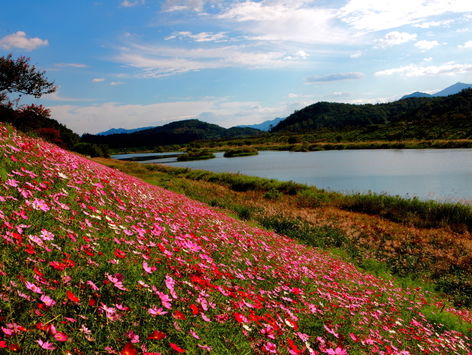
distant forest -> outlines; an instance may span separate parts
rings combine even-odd
[[[194,119],[169,123],[163,126],[125,134],[115,134],[104,136],[86,134],[82,136],[83,141],[98,144],[107,144],[110,148],[147,147],[190,143],[194,141],[247,137],[261,134],[262,132],[256,129],[248,128],[235,127],[227,129],[214,124],[211,124]]]
[[[445,97],[421,98],[409,98],[385,104],[367,104],[361,105],[321,102],[308,106],[292,114],[273,128],[271,132],[278,133],[285,132],[304,133],[308,131],[333,131],[344,132],[360,128],[365,134],[372,133],[373,137],[380,139],[449,139],[472,138],[472,89],[466,89],[457,94]]]

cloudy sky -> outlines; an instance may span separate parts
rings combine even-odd
[[[59,88],[57,92],[34,102],[51,106],[55,118],[78,133],[95,133],[114,127],[131,128],[162,124],[180,119],[195,118],[228,127],[240,124],[252,124],[287,115],[309,104],[320,101],[360,103],[392,101],[412,91],[435,92],[457,82],[472,83],[472,1],[468,0],[99,0],[93,1],[23,0],[3,2],[0,14],[0,56],[11,53],[15,56],[26,55],[54,81]]]

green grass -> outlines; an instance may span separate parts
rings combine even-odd
[[[201,170],[194,170],[186,168],[178,168],[156,165],[148,165],[145,167],[151,171],[160,171],[173,176],[192,180],[212,182],[226,186],[235,191],[261,191],[266,193],[270,191],[288,195],[296,195],[301,207],[316,207],[322,205],[331,205],[342,209],[381,216],[386,219],[419,227],[448,227],[455,230],[472,230],[472,206],[459,203],[445,203],[433,201],[423,201],[416,198],[406,198],[373,193],[345,195],[320,189],[315,187],[296,183],[292,181],[287,182],[275,180],[229,173],[218,173]]]

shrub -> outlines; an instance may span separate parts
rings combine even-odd
[[[227,158],[235,157],[250,156],[257,155],[258,153],[257,149],[245,147],[247,148],[245,148],[231,149],[226,151],[223,156]]]
[[[77,144],[73,146],[73,151],[78,152],[78,153],[92,157],[108,157],[108,150],[106,146],[89,143],[85,143],[83,142]]]

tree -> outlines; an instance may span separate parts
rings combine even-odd
[[[40,71],[33,65],[29,63],[30,58],[22,56],[16,59],[14,59],[10,53],[5,57],[0,57],[0,98],[6,99],[7,93],[15,93],[30,95],[38,98],[45,94],[55,93],[56,87],[53,82],[51,82],[46,79],[44,71]]]

